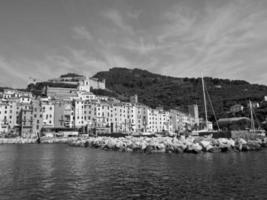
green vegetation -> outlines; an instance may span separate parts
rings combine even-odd
[[[194,104],[198,104],[200,108],[200,112],[203,116],[203,102],[201,78],[178,78],[151,73],[145,70],[137,69],[117,68],[113,68],[108,71],[99,72],[94,77],[102,79],[106,79],[106,84],[107,88],[115,92],[123,100],[132,95],[138,94],[140,102],[152,107],[162,106],[166,109],[179,107],[181,109],[186,109],[187,105]],[[255,84],[251,84],[245,81],[239,80],[233,80],[205,77],[205,83],[216,113],[220,117],[229,117],[227,113],[232,105],[239,103],[246,106],[249,99],[253,101],[262,101],[263,96],[267,95],[267,86]],[[214,120],[210,104],[208,108],[210,120]]]
[[[81,75],[74,73],[66,73],[68,74],[64,74],[59,77],[62,78],[70,78],[83,77],[83,75]]]

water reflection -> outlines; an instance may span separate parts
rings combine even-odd
[[[267,170],[265,166],[267,161],[267,151],[260,152],[213,154],[209,153],[196,155],[192,154],[148,154],[113,152],[108,152],[100,150],[80,148],[74,148],[63,145],[2,145],[0,148],[0,199],[145,199],[248,199],[264,199],[266,195],[267,182],[265,178],[267,174]]]

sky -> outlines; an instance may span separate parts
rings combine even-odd
[[[262,0],[0,0],[0,86],[9,86],[19,88],[25,87],[30,81],[30,77],[42,81],[70,72],[91,76],[97,72],[107,70],[112,67],[142,68],[155,73],[177,77],[200,77],[202,73],[207,76],[231,79],[247,80],[252,83],[267,84],[267,0]]]

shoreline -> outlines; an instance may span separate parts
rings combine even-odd
[[[235,139],[231,139],[221,138],[217,139],[205,137],[183,137],[178,138],[166,137],[155,137],[151,138],[147,137],[135,137],[131,136],[115,138],[99,136],[100,137],[85,137],[53,138],[41,138],[41,144],[67,144],[73,147],[87,147],[105,150],[127,152],[154,153],[194,153],[209,152],[213,153],[218,152],[228,152],[235,151],[239,152],[252,151],[258,151],[263,149],[267,147],[267,137],[259,139],[251,140],[245,140],[241,138]],[[21,138],[0,138],[0,144],[37,144],[37,138]]]
[[[123,138],[119,138],[99,137],[95,138],[79,139],[75,141],[71,141],[69,145],[77,147],[88,147],[114,151],[129,152],[154,153],[194,153],[209,152],[213,153],[218,152],[227,152],[236,151],[240,152],[249,151],[258,151],[263,149],[267,147],[267,138],[258,139],[254,140],[245,140],[240,138],[235,140],[231,139],[222,138],[216,139],[212,138],[196,137],[198,138],[189,137],[185,138],[185,137],[176,138],[166,137],[157,137],[153,138],[141,137],[137,138],[130,136]]]

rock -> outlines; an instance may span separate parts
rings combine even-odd
[[[210,152],[212,152],[213,146],[211,142],[211,141],[202,140],[201,142],[200,140],[200,145],[203,147],[203,151]]]
[[[191,153],[197,153],[201,152],[202,148],[200,144],[196,143],[193,143],[187,147],[186,152]]]
[[[260,150],[261,148],[261,147],[260,143],[255,140],[249,140],[247,144],[249,148],[249,150],[255,150],[253,151],[257,150]]]
[[[67,143],[72,146],[89,147],[99,148],[109,150],[113,150],[127,152],[143,152],[150,153],[157,152],[178,153],[187,152],[191,153],[208,152],[224,152],[236,149],[240,151],[257,150],[261,149],[265,144],[267,147],[267,138],[252,140],[247,141],[243,139],[238,139],[234,141],[233,139],[219,138],[219,139],[199,137],[198,138],[181,136],[180,138],[162,137],[156,137],[152,138],[144,137],[138,137],[128,136],[124,138],[100,137],[74,138],[69,139],[69,138],[62,139],[58,138],[49,139],[45,140],[45,143]],[[9,139],[1,138],[0,143],[34,143],[36,139],[29,139],[17,138]]]

